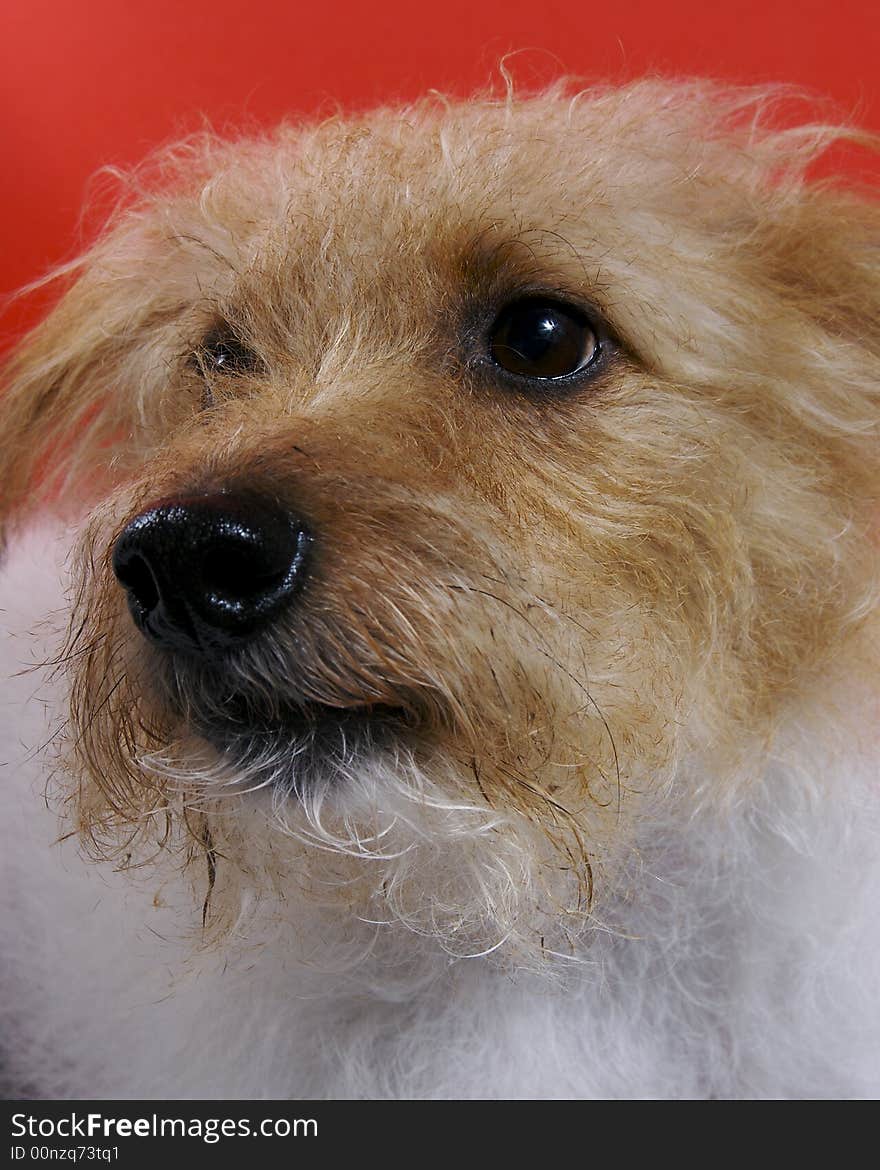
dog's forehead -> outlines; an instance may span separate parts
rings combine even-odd
[[[434,233],[443,221],[454,231],[462,219],[481,222],[487,217],[513,214],[524,221],[543,223],[563,215],[571,203],[595,183],[596,173],[579,147],[563,108],[550,107],[546,119],[537,120],[537,109],[525,102],[514,110],[462,105],[435,114],[377,113],[353,123],[340,122],[293,134],[284,144],[288,147],[281,176],[281,191],[288,196],[287,210],[315,214],[341,231],[386,225],[389,234],[404,226],[417,233],[422,225]]]
[[[469,287],[486,288],[502,268],[510,274],[509,288],[547,287],[591,296],[601,306],[607,288],[617,301],[637,255],[646,298],[652,298],[652,269],[658,297],[667,271],[670,240],[692,230],[682,208],[683,175],[700,173],[686,161],[696,141],[675,122],[652,127],[647,109],[639,116],[615,98],[585,100],[577,104],[546,97],[513,103],[471,103],[410,111],[380,111],[356,120],[335,120],[312,127],[288,127],[265,140],[230,144],[199,187],[171,211],[174,243],[186,253],[194,301],[220,297],[234,317],[242,304],[255,323],[262,305],[275,322],[284,317],[292,300],[315,316],[334,314],[356,300],[359,314],[378,304],[389,324],[432,318],[444,296],[458,296]]]
[[[289,258],[319,262],[330,280],[341,264],[375,276],[406,258],[478,262],[506,243],[521,242],[521,259],[544,263],[582,263],[625,248],[635,233],[644,252],[649,223],[669,212],[679,194],[695,141],[678,126],[660,124],[652,135],[646,110],[641,120],[609,99],[593,99],[576,105],[544,97],[514,104],[464,103],[434,110],[380,111],[352,121],[335,120],[312,127],[284,128],[269,141],[233,145],[199,191],[185,214],[196,217],[195,232],[241,270],[247,262],[284,251]],[[654,139],[650,154],[645,155],[645,141]]]
[[[235,326],[262,351],[312,359],[329,337],[346,337],[345,348],[355,352],[357,337],[369,337],[374,353],[427,340],[439,323],[462,319],[465,298],[489,314],[514,297],[538,291],[592,305],[614,333],[653,367],[699,377],[731,360],[727,319],[734,310],[754,256],[763,256],[767,225],[772,229],[774,151],[742,123],[742,110],[716,110],[689,93],[649,84],[621,91],[591,92],[571,98],[557,92],[518,100],[426,104],[311,125],[288,125],[257,139],[206,140],[167,165],[171,173],[99,251],[94,279],[162,306],[170,345],[186,350],[222,320]],[[705,354],[690,360],[698,330]],[[687,273],[687,280],[669,281],[672,272]]]

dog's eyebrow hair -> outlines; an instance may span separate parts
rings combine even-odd
[[[601,269],[593,273],[581,251],[558,229],[534,225],[509,225],[494,218],[465,242],[465,263],[470,262],[479,265],[504,265],[508,263],[508,254],[512,249],[523,248],[534,263],[534,277],[543,276],[558,281],[560,275],[553,265],[553,254],[549,248],[545,257],[541,255],[536,246],[540,240],[552,239],[562,246],[560,250],[569,254],[580,268],[585,286],[591,289],[601,285]],[[492,239],[493,232],[497,238]]]
[[[239,270],[229,257],[225,255],[202,238],[188,233],[173,233],[168,238],[171,243],[191,244],[208,253],[233,273],[237,273]]]
[[[563,246],[574,258],[582,270],[585,284],[592,287],[596,281],[591,276],[584,258],[582,254],[569,239],[560,232],[549,228],[537,228],[530,231],[538,233],[542,237],[550,237],[559,241]]]

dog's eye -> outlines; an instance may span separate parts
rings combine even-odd
[[[239,375],[254,374],[259,368],[261,363],[256,353],[246,345],[242,341],[230,328],[224,327],[209,334],[194,355],[195,362],[204,374]]]
[[[529,297],[512,302],[501,311],[489,332],[489,347],[492,360],[506,371],[526,378],[546,380],[560,379],[585,369],[597,358],[600,348],[598,339],[586,315],[576,306],[544,297]]]

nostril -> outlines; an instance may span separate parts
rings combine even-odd
[[[160,594],[154,576],[145,559],[141,556],[134,554],[123,560],[117,560],[114,567],[117,578],[133,597],[144,612],[152,611],[159,604]]]

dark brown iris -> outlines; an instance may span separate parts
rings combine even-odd
[[[491,358],[504,370],[526,378],[548,380],[563,378],[587,367],[598,353],[598,341],[586,315],[573,305],[541,297],[531,297],[512,302],[501,311],[490,331],[489,337]]]
[[[213,330],[205,339],[195,356],[200,367],[206,375],[215,374],[239,376],[253,373],[259,369],[260,360],[254,351],[247,346],[229,326],[223,325]]]

